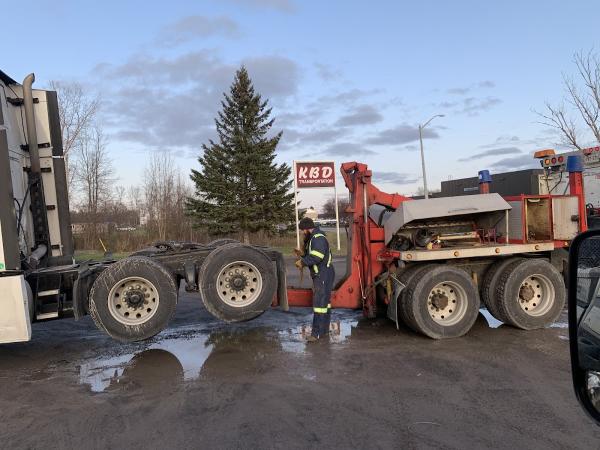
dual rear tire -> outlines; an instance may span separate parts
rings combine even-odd
[[[479,308],[479,293],[468,273],[461,269],[453,266],[428,264],[414,269],[408,269],[406,276],[399,278],[406,286],[400,294],[398,310],[402,321],[414,331],[435,339],[459,337],[467,333],[476,321]]]
[[[482,290],[483,300],[489,312],[497,319],[509,325],[526,330],[544,328],[556,320],[564,307],[566,295],[566,290],[563,277],[559,271],[546,260],[540,259],[512,258],[505,261],[500,262],[490,268],[484,279]]]
[[[434,339],[458,337],[467,333],[473,326],[478,316],[480,305],[480,294],[469,273],[457,267],[446,265],[427,264],[410,267],[400,274],[399,279],[406,287],[401,291],[398,300],[398,315],[407,326],[416,332]],[[507,324],[525,330],[544,328],[556,320],[564,307],[566,292],[563,278],[560,272],[546,260],[515,257],[494,263],[483,278],[481,286],[481,297],[485,306],[494,317]]]

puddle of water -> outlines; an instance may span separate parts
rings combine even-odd
[[[548,327],[552,328],[567,329],[568,329],[568,323],[562,322],[555,322]]]
[[[292,353],[304,353],[307,345],[305,340],[311,333],[312,329],[311,325],[302,325],[278,332],[283,350]],[[330,324],[329,342],[339,344],[344,342],[351,334],[354,327],[358,324],[358,320],[354,319],[342,319],[340,320],[333,320]]]
[[[198,378],[204,363],[212,351],[213,345],[207,344],[208,336],[203,334],[189,336],[167,336],[162,339],[147,346],[143,350],[115,356],[103,356],[84,363],[80,365],[79,383],[89,385],[92,392],[102,392],[113,386],[123,385],[127,382],[133,382],[142,385],[157,382],[168,377],[176,377],[186,381]]]

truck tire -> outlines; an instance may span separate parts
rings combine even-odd
[[[200,291],[203,303],[207,310],[214,316],[227,322],[236,322],[250,320],[260,315],[269,308],[275,296],[277,287],[277,280],[272,261],[259,249],[237,243],[230,243],[218,247],[207,256],[202,265],[199,272],[199,279]]]
[[[470,330],[478,317],[480,300],[478,291],[473,281],[464,270],[452,266],[440,265],[429,265],[427,267],[414,273],[406,288],[403,311],[406,316],[406,320],[411,326],[416,331],[434,339],[452,338],[462,336]]]
[[[107,267],[96,279],[90,292],[89,312],[98,328],[117,340],[125,342],[132,342],[147,339],[157,334],[165,328],[175,312],[177,301],[177,289],[175,278],[163,265],[147,257],[141,256],[136,256],[123,259]]]
[[[528,330],[546,327],[557,319],[564,306],[566,294],[566,290],[563,278],[559,271],[546,260],[535,258],[516,261],[506,267],[502,273],[495,292],[496,302],[499,315],[498,319],[508,324],[521,329]]]
[[[218,247],[226,244],[230,244],[234,243],[239,244],[239,241],[235,240],[236,239],[225,238],[222,238],[211,241],[208,245],[210,247]]]
[[[498,309],[496,302],[497,298],[495,294],[500,277],[505,268],[516,261],[522,260],[522,258],[514,257],[509,257],[496,262],[491,265],[483,277],[481,289],[481,299],[489,312],[494,318],[500,320]]]
[[[398,317],[402,323],[417,333],[416,326],[409,321],[409,316],[406,310],[407,298],[407,290],[405,287],[400,293],[397,302],[397,309]],[[430,266],[423,264],[414,264],[407,268],[398,275],[398,280],[407,286],[415,275],[422,270],[427,268]]]

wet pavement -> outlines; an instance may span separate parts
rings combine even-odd
[[[599,448],[600,430],[579,410],[570,385],[566,316],[548,329],[526,332],[507,327],[482,310],[474,329],[463,338],[438,342],[423,338],[384,319],[366,320],[356,311],[334,311],[330,340],[307,345],[302,337],[310,332],[311,310],[299,307],[287,313],[272,309],[254,321],[240,324],[224,324],[210,317],[196,295],[183,294],[172,326],[156,337],[143,343],[119,344],[97,331],[89,317],[81,321],[67,320],[34,325],[32,342],[0,346],[0,440],[3,448],[398,448]]]

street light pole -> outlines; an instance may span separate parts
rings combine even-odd
[[[427,199],[429,198],[429,194],[427,185],[426,170],[425,159],[424,154],[423,143],[423,139],[422,135],[423,133],[423,129],[433,120],[438,117],[444,117],[443,113],[442,114],[435,115],[422,125],[419,125],[419,132],[420,148],[422,167],[423,186],[424,190],[424,198]]]
[[[424,189],[424,198],[427,199],[429,198],[427,183],[426,174],[426,170],[424,154],[422,135],[422,130],[423,128],[420,124],[419,127],[420,150],[422,166],[423,187]]]

